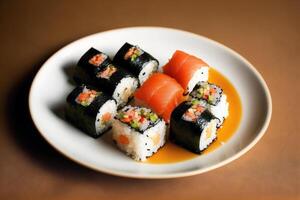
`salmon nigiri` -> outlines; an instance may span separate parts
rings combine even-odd
[[[207,63],[206,63],[201,59],[191,55],[179,50],[175,51],[175,52],[170,60],[163,68],[164,73],[172,77],[183,87],[185,95],[190,93],[196,85],[198,83],[202,81],[207,81],[208,79],[208,71],[209,67]]]
[[[182,102],[185,98],[183,95],[184,91],[182,87],[178,84],[176,80],[165,74],[159,73],[155,73],[149,77],[139,89],[135,92],[134,96],[137,104],[140,105],[149,107],[156,113],[160,116],[168,123],[172,112],[175,107]]]

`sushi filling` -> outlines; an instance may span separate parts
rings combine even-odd
[[[91,59],[90,57],[89,63],[97,67],[99,67],[108,57],[108,56],[102,53],[101,53],[94,55]]]
[[[140,84],[142,84],[149,78],[152,73],[153,75],[153,72],[157,71],[158,67],[158,62],[156,60],[152,60],[146,63],[144,63],[144,64],[141,71],[140,72],[138,77]]]
[[[116,87],[112,96],[117,102],[118,107],[120,107],[124,106],[128,102],[129,98],[133,96],[133,94],[138,86],[138,82],[136,78],[128,77],[125,78],[124,77]]]
[[[165,122],[161,119],[154,113],[150,109],[139,107],[126,106],[121,110],[117,114],[113,123],[112,128],[113,139],[116,143],[119,148],[132,158],[137,161],[144,161],[155,153],[161,147],[165,144],[166,140],[166,126]]]
[[[195,122],[196,122],[199,117],[200,117],[202,113],[206,108],[202,105],[200,101],[196,100],[192,100],[191,103],[192,104],[190,108],[183,114],[182,119],[186,121]]]
[[[138,131],[144,131],[150,126],[154,126],[159,120],[158,116],[150,110],[151,109],[136,107],[128,106],[119,111],[118,115],[116,116],[118,120],[128,125],[132,128]]]
[[[196,100],[196,99],[200,100],[201,104],[209,110],[218,120],[217,127],[219,128],[222,124],[224,121],[224,119],[228,117],[229,113],[229,104],[227,101],[227,97],[223,92],[223,90],[219,87],[213,84],[211,84],[207,82],[201,82],[193,91],[190,95],[192,99]]]
[[[211,84],[207,82],[200,82],[199,87],[195,88],[196,89],[192,92],[191,96],[195,97],[199,99],[202,99],[208,102],[209,104],[216,105],[219,103],[223,92],[221,88],[213,84]]]
[[[103,70],[97,73],[96,76],[98,78],[110,79],[110,78],[117,70],[117,68],[113,65],[111,64],[109,65]]]
[[[97,133],[101,133],[105,131],[111,127],[112,121],[114,117],[116,114],[117,107],[115,102],[114,100],[110,100],[108,101],[101,106],[103,107],[100,108],[96,117],[95,125],[96,131]]]
[[[124,56],[124,60],[128,60],[129,58],[132,62],[134,61],[141,55],[144,53],[143,50],[141,50],[138,46],[134,46],[132,47],[128,50]]]
[[[79,104],[86,107],[90,105],[94,100],[96,97],[100,95],[100,92],[98,92],[94,90],[89,89],[86,87],[84,87],[82,91],[77,97],[75,101]]]
[[[206,126],[202,132],[200,137],[199,146],[200,151],[202,151],[206,149],[216,138],[217,137],[216,133],[216,129],[217,121],[216,119],[212,120],[211,120]]]
[[[187,88],[186,89],[186,94],[188,94],[192,92],[195,87],[199,82],[199,81],[203,82],[201,81],[206,81],[208,80],[209,68],[207,67],[202,67],[196,71],[193,75],[191,79],[188,84]]]

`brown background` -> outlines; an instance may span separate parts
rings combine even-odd
[[[0,70],[1,94],[0,103],[1,108],[0,123],[0,199],[106,199],[111,198],[134,199],[237,199],[300,199],[299,116],[300,112],[298,104],[299,95],[300,55],[300,1],[221,1],[217,2],[205,1],[158,1],[154,0],[147,2],[141,0],[127,1],[108,1],[42,1],[1,1],[0,6]],[[152,26],[164,26],[182,29],[206,36],[225,44],[242,54],[255,66],[265,79],[270,89],[273,100],[273,113],[271,123],[265,136],[251,151],[237,160],[223,167],[201,175],[184,178],[165,180],[139,180],[116,177],[95,172],[80,166],[65,158],[50,147],[39,135],[30,120],[27,104],[28,89],[34,75],[44,61],[60,48],[72,41],[86,35],[114,28],[145,25]]]

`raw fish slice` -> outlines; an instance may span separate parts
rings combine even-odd
[[[147,79],[141,87],[136,91],[134,95],[135,97],[136,98],[145,102],[149,102],[149,101],[153,95],[159,88],[163,86],[168,82],[170,81],[169,77],[166,78],[166,75],[165,75],[161,73],[155,73]]]
[[[208,66],[207,64],[200,59],[197,58],[193,56],[190,56],[182,65],[180,69],[174,77],[178,82],[184,89],[185,91],[188,90],[188,85],[193,76],[196,72],[198,70],[202,67],[204,66]]]
[[[169,75],[170,76],[175,78],[175,77],[177,73],[181,67],[181,66],[187,59],[190,55],[182,51],[178,50],[173,54],[173,55],[169,62],[168,62],[163,68],[164,73]]]
[[[135,96],[135,101],[137,105],[141,105],[152,108],[157,114],[162,116],[163,113],[165,113],[164,116],[170,116],[170,112],[177,106],[177,104],[181,103],[181,99],[184,91],[182,87],[176,81],[176,80],[165,74],[159,73],[155,73],[136,91]],[[163,118],[167,121],[169,121],[169,118],[165,117]],[[181,96],[179,99],[179,94]]]
[[[176,98],[172,98],[174,99],[168,103],[170,104],[167,105],[165,110],[163,114],[161,115],[164,119],[168,119],[167,123],[169,123],[169,122],[172,112],[176,107],[178,105],[186,99],[182,94],[182,91],[180,90],[179,89],[176,93]]]
[[[161,115],[167,108],[168,104],[176,99],[177,99],[177,92],[179,91],[183,92],[182,88],[180,86],[177,82],[174,81],[172,84],[167,84],[163,87],[162,87],[153,95],[148,104],[158,115]],[[164,119],[167,121],[169,120]]]

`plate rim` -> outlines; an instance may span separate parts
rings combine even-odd
[[[261,139],[266,132],[271,120],[272,112],[272,98],[268,87],[265,81],[262,76],[252,64],[245,58],[243,56],[232,49],[224,45],[219,42],[202,35],[179,29],[167,27],[153,26],[133,26],[131,27],[125,27],[113,29],[108,30],[95,33],[81,37],[71,42],[59,49],[46,60],[41,66],[34,77],[31,84],[29,92],[28,103],[30,116],[34,125],[38,131],[38,134],[42,136],[47,142],[53,148],[67,158],[83,166],[96,171],[111,175],[130,178],[143,179],[164,179],[184,177],[191,176],[204,173],[215,169],[223,166],[237,159],[250,150]],[[170,174],[162,174],[158,175],[146,174],[133,174],[129,172],[122,172],[108,169],[104,167],[100,168],[84,162],[79,159],[73,157],[62,151],[57,147],[56,147],[55,143],[47,139],[47,137],[43,134],[42,129],[35,120],[35,115],[32,109],[33,105],[33,89],[37,82],[38,78],[43,70],[45,65],[51,60],[51,58],[58,54],[65,49],[68,48],[75,43],[88,38],[96,35],[101,34],[118,31],[130,30],[131,29],[157,29],[178,32],[197,38],[208,41],[227,51],[245,63],[247,68],[253,72],[262,86],[266,96],[267,102],[267,114],[263,124],[254,139],[246,146],[238,152],[232,156],[218,163],[211,166],[200,169],[184,172],[174,172]]]

